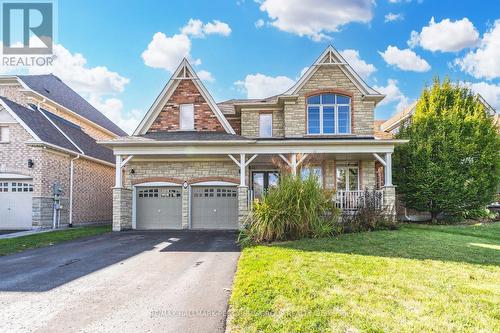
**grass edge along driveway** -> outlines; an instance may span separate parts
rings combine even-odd
[[[483,332],[497,331],[500,325],[500,223],[486,225],[466,226],[445,226],[405,225],[400,230],[341,235],[337,238],[303,240],[251,247],[244,249],[240,258],[230,301],[230,314],[227,332]]]
[[[29,249],[39,248],[41,247],[53,245],[63,242],[80,238],[90,236],[106,233],[111,231],[111,225],[105,225],[103,226],[93,226],[73,228],[61,230],[40,233],[12,238],[0,239],[0,256],[2,256],[20,252]]]

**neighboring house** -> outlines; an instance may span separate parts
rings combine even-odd
[[[380,123],[376,124],[377,129],[382,133],[392,134],[393,135],[397,134],[402,126],[406,125],[410,122],[413,115],[416,109],[417,101],[415,101],[408,106],[403,110],[399,112],[394,115],[389,119],[384,121],[380,121]],[[494,108],[487,103],[482,96],[478,94],[479,101],[482,103],[487,113],[494,117],[494,122],[497,123],[497,127],[499,126],[498,121],[498,116]]]
[[[258,199],[269,188],[278,184],[280,172],[298,173],[304,176],[314,172],[324,188],[337,190],[336,204],[343,209],[354,209],[365,188],[374,188],[376,184],[375,160],[386,165],[383,204],[389,211],[393,211],[396,191],[392,185],[391,155],[395,146],[406,141],[375,139],[374,134],[374,107],[385,97],[367,85],[331,45],[316,60],[292,88],[282,94],[262,99],[234,99],[216,104],[187,60],[183,60],[132,136],[99,142],[113,149],[116,157],[113,230],[132,229],[186,228],[195,229],[238,229],[245,218],[254,199]]]
[[[25,229],[58,225],[94,223],[112,220],[112,191],[114,175],[114,156],[110,149],[97,144],[95,140],[110,140],[127,134],[54,75],[30,75],[26,76],[0,76],[0,229]]]

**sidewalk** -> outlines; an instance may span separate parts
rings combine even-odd
[[[63,227],[58,229],[46,228],[39,228],[28,230],[10,233],[0,235],[0,239],[4,239],[15,238],[23,236],[41,233],[49,232],[57,230],[59,230],[68,229],[65,227]]]

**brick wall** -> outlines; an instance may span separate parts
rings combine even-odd
[[[79,159],[74,161],[73,205],[73,223],[76,224],[102,222],[108,222],[112,220],[112,190],[114,179],[114,168],[106,165],[79,158]]]
[[[290,137],[299,137],[306,134],[306,99],[305,95],[314,91],[321,89],[338,89],[346,91],[353,94],[353,109],[351,115],[353,119],[352,133],[359,135],[373,135],[374,107],[374,102],[363,102],[361,93],[344,73],[342,72],[338,66],[321,66],[317,71],[305,84],[299,92],[299,96],[295,104],[285,104],[284,120],[285,122],[285,136]]]
[[[285,133],[284,126],[284,115],[282,110],[265,111],[255,110],[246,110],[241,112],[241,123],[242,125],[241,132],[243,136],[253,138],[259,137],[260,126],[259,121],[259,113],[272,113],[273,137],[283,137]]]
[[[170,130],[179,130],[180,126],[179,122],[180,104],[194,104],[194,127],[196,131],[205,131],[226,132],[216,116],[213,112],[210,107],[191,80],[181,80],[171,97],[163,107],[160,113],[151,126],[148,132],[154,132]]]

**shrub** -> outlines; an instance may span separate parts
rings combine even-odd
[[[383,195],[375,190],[370,190],[366,189],[363,197],[360,197],[357,210],[352,212],[344,211],[342,215],[342,232],[356,232],[377,230],[386,229],[395,229],[398,227],[396,221],[388,218],[384,212],[381,203]]]
[[[335,234],[339,212],[333,200],[333,191],[326,191],[321,188],[314,175],[305,180],[300,177],[285,174],[280,179],[279,185],[271,190],[259,201],[255,202],[251,213],[248,217],[239,240],[244,244],[251,242],[266,242],[298,239],[308,237],[325,237]]]

